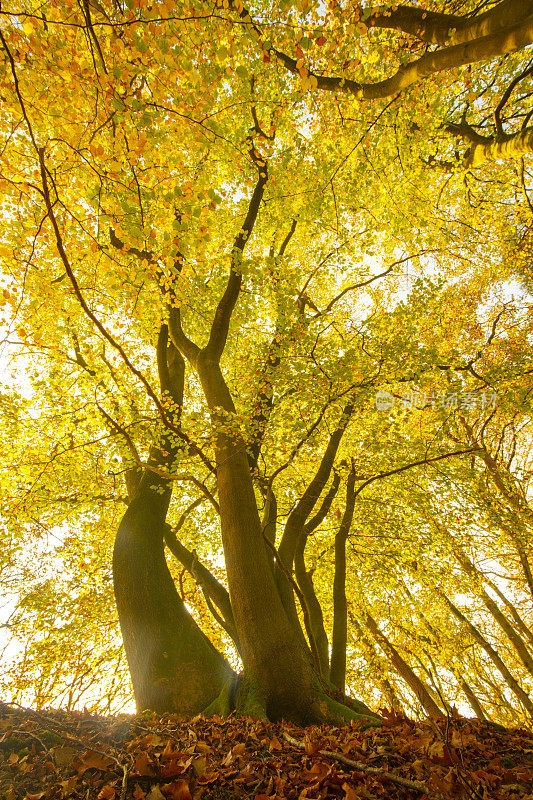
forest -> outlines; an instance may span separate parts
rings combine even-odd
[[[531,729],[533,722],[533,424],[533,2],[529,0],[433,0],[381,6],[349,0],[9,0],[0,6],[1,365],[0,384],[2,653],[1,696],[10,705],[107,715],[150,711],[184,718],[237,715],[273,724],[378,726],[388,717],[441,721],[463,717],[510,728]]]

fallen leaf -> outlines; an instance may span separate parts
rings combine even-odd
[[[74,792],[77,780],[78,779],[74,776],[67,780],[58,782],[61,787],[62,789],[63,798]]]
[[[58,767],[63,768],[71,766],[78,752],[79,752],[77,748],[70,746],[63,746],[53,748],[53,757]]]
[[[79,759],[77,766],[77,770],[79,775],[83,774],[87,769],[94,768],[103,771],[107,769],[113,762],[113,760],[101,754],[91,750],[87,750]]]
[[[192,760],[192,766],[196,777],[200,777],[204,775],[206,771],[207,767],[207,760],[205,756],[201,756],[196,758]]]
[[[141,752],[137,757],[134,764],[133,771],[142,776],[153,776],[155,773],[152,765],[149,758],[148,754],[145,752]]]
[[[360,796],[355,792],[355,789],[348,784],[343,782],[342,787],[345,793],[345,797],[344,800],[360,800]]]
[[[163,741],[160,736],[155,733],[151,733],[140,739],[137,742],[137,747],[142,748],[154,747],[160,745]]]
[[[150,792],[146,795],[146,800],[165,800],[165,796],[162,793],[158,785],[156,785],[151,788]]]
[[[219,776],[219,772],[207,772],[198,778],[198,784],[202,785],[206,785],[214,782],[218,780]]]
[[[190,792],[188,782],[182,779],[162,786],[162,791],[169,800],[192,800],[192,796]]]
[[[105,784],[102,788],[100,792],[97,797],[98,800],[114,800],[116,795],[116,791],[110,784]]]
[[[305,753],[308,755],[315,755],[321,749],[321,744],[317,740],[313,740],[306,735],[305,735],[304,739],[305,749]]]

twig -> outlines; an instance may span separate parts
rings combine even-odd
[[[40,738],[31,732],[19,729],[14,728],[9,730],[1,737],[0,741],[3,742],[13,734],[16,734],[29,737],[37,741],[43,748],[46,753],[50,755],[49,749]]]
[[[428,791],[427,787],[423,782],[410,780],[396,775],[387,771],[365,765],[364,763],[347,758],[343,754],[324,750],[319,750],[320,754],[337,760],[344,764],[367,774],[378,776],[404,787],[427,795]],[[287,742],[300,749],[305,750],[305,744],[292,737],[284,731],[283,736]]]
[[[122,785],[119,800],[125,800],[126,797],[128,780],[129,770],[128,764],[122,764],[123,774]]]

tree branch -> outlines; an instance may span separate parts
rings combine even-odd
[[[343,410],[337,428],[331,436],[327,445],[316,473],[288,518],[279,547],[279,553],[286,567],[291,571],[297,543],[306,521],[318,499],[329,477],[340,442],[348,424],[354,408],[354,402],[351,398]]]
[[[394,29],[411,35],[422,41],[434,44],[459,43],[474,40],[516,24],[533,12],[533,2],[529,0],[504,0],[484,13],[474,16],[461,16],[435,12],[413,6],[401,5],[393,9],[385,7],[370,16],[364,23],[368,27]]]
[[[394,475],[415,467],[421,465],[433,463],[450,457],[475,453],[483,449],[477,446],[476,446],[465,450],[454,451],[430,458],[425,458],[408,464],[398,468],[375,475],[364,481],[356,490],[356,496],[360,494],[367,486],[376,480]]]
[[[522,49],[533,42],[533,15],[529,15],[518,24],[471,41],[466,41],[425,54],[419,58],[399,68],[392,77],[373,83],[362,83],[341,77],[318,75],[308,69],[308,76],[316,80],[316,88],[323,90],[351,94],[360,100],[369,100],[384,99],[404,90],[414,83],[437,73],[469,64],[487,60]],[[297,61],[273,47],[268,50],[293,74],[300,76],[301,66],[297,66]]]
[[[218,607],[223,617],[225,628],[237,645],[238,640],[228,591],[198,559],[196,553],[187,549],[178,539],[176,534],[183,524],[185,518],[202,500],[201,498],[192,504],[182,516],[177,525],[173,528],[167,524],[165,531],[165,542],[172,553],[198,583],[204,592]]]
[[[249,203],[247,214],[241,228],[234,241],[231,254],[230,272],[227,285],[224,293],[218,304],[212,324],[208,343],[204,349],[207,359],[219,362],[226,343],[232,313],[236,304],[242,283],[242,257],[247,242],[253,230],[268,179],[268,170],[267,163],[256,150],[252,140],[250,150],[250,155],[258,170],[258,178]]]
[[[184,384],[185,370],[185,362],[180,352],[169,338],[168,325],[162,325],[159,333],[157,345],[157,360],[159,379],[161,391],[163,395],[168,394],[177,407],[176,411],[178,419],[183,405]]]

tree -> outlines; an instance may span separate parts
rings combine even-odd
[[[2,10],[5,86],[2,111],[4,228],[1,253],[9,264],[4,295],[9,319],[24,346],[32,385],[53,424],[29,441],[29,469],[8,477],[13,554],[23,552],[23,539],[39,536],[43,514],[66,559],[79,545],[63,530],[73,504],[72,530],[104,537],[125,504],[114,547],[112,582],[137,707],[188,714],[236,710],[301,723],[377,717],[364,702],[345,698],[350,608],[347,547],[358,501],[373,489],[411,473],[427,475],[452,462],[461,476],[470,457],[480,458],[494,477],[497,463],[471,427],[458,439],[461,417],[416,427],[378,414],[372,403],[377,390],[395,393],[409,381],[421,386],[474,379],[476,391],[486,390],[476,363],[492,344],[504,311],[490,300],[492,332],[487,339],[477,318],[506,252],[519,245],[530,225],[529,174],[523,160],[516,171],[495,163],[501,157],[519,159],[531,149],[527,89],[531,68],[523,49],[532,42],[532,5],[506,1],[459,16],[408,6],[382,10],[311,6],[130,2],[51,3],[36,13]],[[371,612],[371,600],[359,600],[364,625],[431,713],[440,714],[437,691],[429,691]],[[316,581],[310,552],[328,525],[335,533],[333,575]],[[165,544],[203,592],[194,616],[187,608],[185,584],[167,563]],[[21,413],[33,402],[15,394],[4,399],[11,447]],[[494,366],[501,384],[516,379],[517,361]],[[514,263],[503,276],[527,279],[527,268]],[[242,678],[230,666],[231,649],[241,657]],[[451,151],[450,134],[470,146],[463,152]],[[493,198],[513,209],[500,221]],[[430,650],[420,666],[434,680]],[[362,65],[371,77],[363,81],[349,76]],[[212,555],[221,542],[225,575]],[[516,339],[527,340],[529,326],[522,319]],[[398,295],[407,276],[411,282],[405,301]],[[299,86],[287,86],[288,72],[299,75]],[[456,620],[461,611],[443,594]],[[495,132],[489,131],[488,109],[493,111]],[[446,288],[443,277],[459,279]]]

